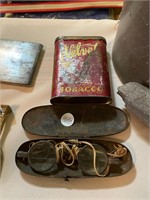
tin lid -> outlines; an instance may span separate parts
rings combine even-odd
[[[64,96],[59,96],[51,97],[50,102],[51,104],[55,105],[70,104],[75,104],[73,103],[78,104],[78,103],[80,104],[81,102],[85,104],[85,103],[88,104],[94,103],[95,105],[95,103],[104,104],[111,104],[112,100],[113,99],[109,96],[96,96],[92,95],[88,96],[74,96],[72,95],[68,96],[62,95]]]
[[[39,135],[44,136],[48,136],[52,138],[90,138],[102,136],[106,136],[116,134],[121,132],[125,130],[129,125],[127,116],[125,112],[118,108],[108,105],[91,104],[87,105],[82,105],[76,104],[72,105],[50,105],[35,107],[27,111],[24,115],[22,119],[22,125],[25,130],[26,131],[31,134]]]
[[[105,42],[105,44],[107,44],[106,39],[102,36],[60,36],[56,38],[55,41],[56,42],[59,40],[64,40],[62,41],[67,40],[80,40],[78,39],[87,40],[91,40],[89,39],[94,40],[101,40]]]

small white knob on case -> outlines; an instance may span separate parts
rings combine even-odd
[[[62,115],[61,120],[61,124],[67,127],[72,126],[74,122],[74,116],[70,113],[66,113]]]

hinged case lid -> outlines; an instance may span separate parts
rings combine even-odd
[[[22,119],[22,123],[23,127],[27,132],[32,134],[44,136],[48,136],[52,138],[90,138],[102,136],[106,136],[116,134],[121,132],[125,130],[128,126],[128,119],[126,113],[122,110],[118,108],[108,105],[90,104],[88,105],[75,104],[71,105],[47,105],[43,106],[35,107],[27,111],[24,115]]]

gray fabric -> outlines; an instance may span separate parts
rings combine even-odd
[[[116,72],[123,83],[132,82],[137,82],[145,85],[148,86],[149,80],[149,1],[133,1],[125,0],[121,14],[119,25],[114,44],[113,48],[112,57],[114,65]]]

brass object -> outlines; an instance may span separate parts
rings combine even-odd
[[[9,105],[1,105],[0,108],[0,170],[1,172],[2,164],[3,157],[2,146],[1,142],[2,136],[2,131],[6,121],[8,117],[12,111]]]
[[[0,134],[1,134],[3,127],[7,118],[12,111],[11,110],[10,106],[6,105],[1,105],[0,112]]]

